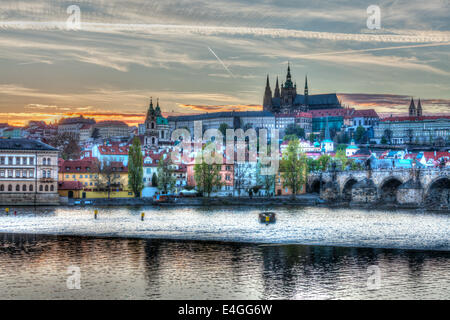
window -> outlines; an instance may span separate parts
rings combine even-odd
[[[66,175],[66,178],[69,178],[69,175]]]
[[[20,191],[20,185],[16,185],[16,191]]]
[[[39,187],[39,191],[43,192],[41,191],[43,191],[43,186],[41,184]]]
[[[27,157],[23,157],[22,160],[22,164],[25,165],[27,164]]]
[[[29,176],[30,178],[34,177],[34,170],[30,170],[29,172]]]
[[[43,158],[43,165],[46,165],[46,158]]]
[[[5,159],[6,161],[5,157],[0,157],[0,164],[4,165],[5,163]]]
[[[8,191],[12,191],[12,185],[8,185]]]
[[[5,177],[5,170],[1,170],[0,173],[0,177]]]
[[[52,184],[50,187],[50,191],[54,191],[54,186]]]
[[[48,192],[49,190],[49,189],[48,185],[45,185],[45,191]]]
[[[51,170],[48,170],[47,173],[47,178],[51,178]]]
[[[3,192],[4,190],[4,185],[2,185],[4,184],[0,185],[0,192]]]
[[[42,177],[45,178],[46,176],[46,170],[42,170]]]
[[[20,157],[16,157],[16,165],[20,165],[21,163],[21,158]]]
[[[34,159],[35,158],[31,157],[29,159],[29,164],[32,165],[34,164]]]
[[[47,158],[47,165],[51,165],[51,159],[49,158]]]
[[[26,189],[26,185],[23,185],[22,187],[22,191],[24,192],[28,191]]]
[[[30,184],[29,187],[29,191],[33,191],[33,185]]]
[[[21,171],[20,170],[16,170],[16,177],[20,177]]]
[[[8,163],[9,165],[13,165],[13,157],[8,157]]]
[[[24,170],[22,172],[22,177],[25,178],[27,177],[27,172],[28,171]]]

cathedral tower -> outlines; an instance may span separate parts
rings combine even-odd
[[[266,111],[272,111],[272,93],[269,82],[269,77],[267,74],[267,78],[265,91],[263,101],[263,110]]]
[[[421,117],[423,112],[420,99],[418,101],[417,110],[416,108],[416,113],[417,117]]]
[[[409,116],[416,116],[416,109],[413,98],[411,98],[411,100],[409,108]]]

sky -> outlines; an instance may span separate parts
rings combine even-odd
[[[20,126],[30,120],[56,121],[62,117],[83,115],[94,117],[98,120],[122,120],[132,125],[142,122],[151,97],[158,98],[164,115],[173,115],[232,110],[261,110],[267,73],[273,90],[277,75],[282,82],[286,75],[287,62],[290,63],[293,79],[301,89],[307,74],[310,94],[337,93],[344,105],[360,109],[373,108],[382,115],[406,113],[410,98],[421,99],[425,114],[450,112],[450,0],[414,1],[335,1],[203,0],[126,1],[106,0],[57,1],[53,0],[1,0],[0,5],[0,121]],[[369,29],[367,7],[377,5],[380,9],[380,29]],[[74,4],[80,8],[79,21],[74,11],[67,9]]]

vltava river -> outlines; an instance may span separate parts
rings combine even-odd
[[[272,299],[450,299],[450,223],[448,214],[413,211],[375,211],[317,208],[275,208],[278,218],[275,224],[266,226],[258,222],[257,215],[260,210],[234,207],[212,209],[206,208],[99,208],[98,220],[93,219],[93,208],[59,208],[37,209],[12,208],[9,215],[0,215],[0,299]],[[80,289],[69,289],[67,285],[68,271],[72,267],[80,268]],[[374,269],[377,276],[377,286],[373,286]],[[141,211],[146,211],[145,221],[140,220]]]

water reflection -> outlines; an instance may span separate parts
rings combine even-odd
[[[5,299],[252,299],[347,299],[355,298],[370,299],[390,298],[395,299],[449,299],[450,275],[449,252],[392,250],[290,245],[264,245],[212,242],[176,241],[76,237],[0,234],[0,298]],[[67,268],[72,265],[79,266],[81,270],[81,290],[70,290],[66,288]],[[369,290],[367,286],[368,266],[379,266],[381,273],[381,289]]]

